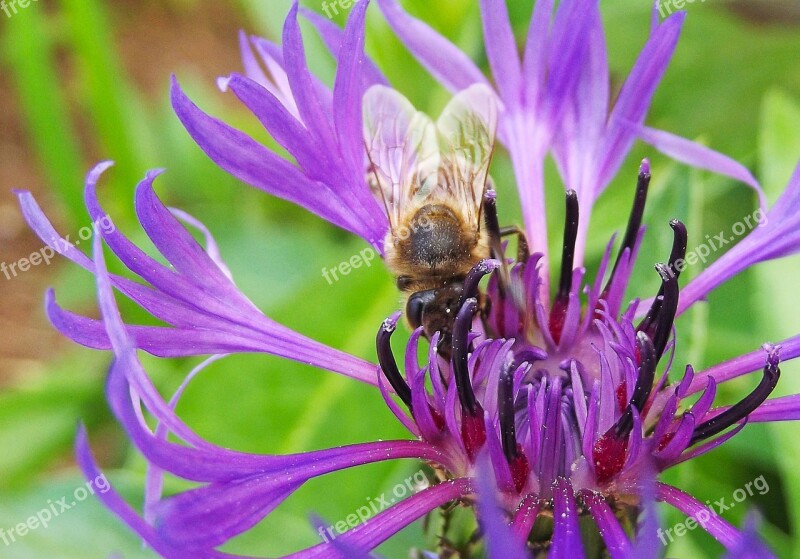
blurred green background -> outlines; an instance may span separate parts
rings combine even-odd
[[[301,210],[252,190],[216,168],[188,137],[170,110],[167,92],[171,72],[203,108],[268,142],[258,124],[231,96],[216,91],[214,78],[240,69],[236,33],[240,29],[278,39],[288,0],[39,0],[10,18],[0,11],[0,185],[0,261],[15,262],[42,247],[24,225],[10,189],[31,189],[62,232],[73,236],[90,223],[81,202],[85,170],[103,158],[118,162],[105,178],[100,192],[116,223],[136,241],[148,246],[132,212],[132,189],[150,167],[169,168],[156,187],[163,200],[202,219],[214,233],[239,286],[270,316],[328,344],[374,360],[374,331],[399,302],[389,276],[381,265],[360,269],[330,286],[320,274],[363,248],[364,244]],[[128,446],[106,408],[102,391],[108,356],[69,345],[50,328],[42,312],[43,289],[54,285],[61,303],[71,310],[96,315],[91,276],[59,260],[0,283],[0,528],[10,528],[83,484],[73,464],[71,448],[77,420],[84,420],[109,478],[135,503],[140,503],[144,463]],[[647,123],[705,143],[747,164],[775,200],[800,155],[800,28],[797,23],[798,2],[707,2],[687,3],[688,18],[675,58],[657,95]],[[284,453],[405,435],[374,390],[307,367],[264,356],[235,356],[213,365],[190,386],[178,411],[202,436],[225,446],[253,452]],[[659,281],[649,264],[666,257],[671,239],[666,221],[675,216],[688,223],[693,240],[725,231],[755,208],[752,192],[739,184],[674,164],[645,146],[638,145],[594,213],[590,244],[590,275],[611,232],[623,228],[639,158],[651,156],[654,170],[653,195],[647,217],[650,228],[631,296],[654,294]],[[747,506],[763,511],[763,534],[781,557],[799,557],[800,477],[797,425],[751,426],[723,448],[667,474],[665,478],[704,500],[730,498],[734,490],[763,474],[770,490],[725,513],[726,519],[740,525]],[[701,368],[800,332],[797,259],[759,266],[713,294],[708,304],[681,319],[676,368],[690,362]],[[233,552],[275,556],[317,543],[309,512],[335,522],[419,469],[417,464],[405,462],[366,467],[312,481],[260,526],[228,547]],[[126,558],[153,557],[116,519],[91,499],[6,547],[0,540],[0,558],[104,558],[116,551]],[[398,44],[374,8],[370,10],[368,49],[395,85],[422,108],[438,112],[448,97]],[[649,0],[603,2],[615,91],[649,33]],[[445,33],[476,59],[485,63],[476,1],[409,0],[403,4]],[[165,395],[171,393],[197,360],[143,360]],[[669,547],[668,557],[716,556],[722,547],[697,530]],[[415,525],[381,549],[387,557],[401,558],[421,539],[422,528]],[[334,65],[313,33],[307,33],[312,67],[330,80]],[[514,198],[508,158],[499,156],[493,171],[505,200]],[[550,170],[551,228],[560,230],[561,184]],[[800,392],[800,366],[787,363],[778,391],[783,394]],[[720,389],[721,401],[733,402],[751,390],[753,379],[742,379]],[[525,35],[531,2],[509,2],[520,39]],[[149,320],[139,310],[123,307],[132,323]],[[518,221],[519,211],[505,204],[503,222]],[[682,517],[665,509],[664,523],[670,527]],[[321,1],[302,4],[321,12]]]

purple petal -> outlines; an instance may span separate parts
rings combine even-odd
[[[742,182],[750,186],[757,192],[761,208],[766,210],[767,204],[766,197],[759,183],[748,169],[736,161],[705,146],[667,132],[639,125],[633,125],[637,135],[641,140],[653,146],[666,155],[687,165],[707,170]]]
[[[553,506],[554,530],[551,549],[549,555],[550,559],[585,559],[585,555],[578,522],[578,513],[573,489],[571,484],[566,478],[557,477],[553,486]]]
[[[688,446],[697,424],[696,418],[689,412],[683,414],[671,440],[662,448],[653,452],[654,456],[665,463],[673,463],[684,451]]]
[[[659,543],[659,520],[654,489],[654,479],[651,479],[652,473],[646,472],[639,481],[640,487],[640,508],[642,512],[637,526],[635,530],[636,535],[629,559],[658,559],[662,557],[663,543]]]
[[[682,313],[694,303],[704,298],[717,287],[749,267],[758,263],[795,254],[800,251],[800,164],[795,170],[786,189],[771,209],[764,215],[762,210],[758,210],[738,224],[744,233],[746,227],[752,230],[749,234],[682,289],[678,312]],[[728,237],[727,242],[733,240]]]
[[[769,399],[760,405],[758,409],[748,415],[748,422],[764,422],[787,421],[800,420],[800,394],[793,395]]]
[[[523,60],[523,67],[525,86],[526,101],[532,102],[541,96],[547,69],[548,43],[554,0],[540,0],[535,2],[530,22]]]
[[[554,20],[551,43],[549,49],[547,88],[543,119],[550,125],[551,134],[561,123],[563,114],[572,98],[582,72],[577,70],[595,62],[591,57],[590,49],[602,47],[597,43],[598,9],[598,0],[564,0],[559,6]],[[602,102],[602,92],[593,90],[592,95],[600,95]],[[598,100],[593,100],[591,106]]]
[[[364,31],[366,11],[370,0],[362,0],[355,5],[348,20],[340,52],[334,88],[334,120],[339,146],[351,169],[362,169],[364,162],[364,146],[362,138],[362,100],[365,89],[362,74],[363,61],[365,57],[364,48]],[[366,187],[363,192],[370,194]]]
[[[82,267],[89,270],[93,268],[91,260],[66,239],[58,234],[39,206],[30,192],[26,191],[15,191],[25,220],[29,226],[42,241],[56,252],[68,258]],[[85,181],[87,188],[95,186],[103,172],[114,164],[110,160],[97,164],[87,175]]]
[[[378,0],[379,7],[393,31],[426,69],[449,90],[454,93],[463,90],[476,83],[488,84],[486,78],[472,60],[452,43],[425,23],[408,15],[402,8],[397,0]]]
[[[205,251],[211,260],[222,272],[227,279],[233,282],[233,277],[230,270],[222,258],[219,246],[208,228],[201,222],[186,212],[176,208],[169,208],[169,211],[182,222],[195,228],[204,236],[206,242]]]
[[[733,429],[722,435],[695,447],[690,450],[686,451],[682,454],[669,465],[673,466],[691,460],[720,446],[732,438],[740,432],[750,420],[750,415],[746,420],[739,424]]]
[[[491,558],[506,559],[527,559],[529,556],[520,538],[516,537],[503,514],[496,495],[498,490],[493,478],[491,465],[488,456],[484,455],[479,462],[477,479],[478,485],[478,511],[482,529],[486,539],[487,556]]]
[[[125,376],[136,376],[125,364],[133,359],[135,368],[138,364],[130,355],[131,350],[121,346],[109,378],[108,397],[113,410],[135,444],[153,466],[186,479],[197,481],[212,481],[210,485],[182,493],[163,502],[155,508],[161,532],[168,541],[187,548],[194,548],[220,545],[258,522],[308,479],[338,470],[372,462],[411,457],[419,459],[417,449],[426,449],[422,452],[441,464],[440,453],[427,445],[410,441],[380,442],[290,456],[261,456],[235,452],[205,443],[200,447],[192,448],[167,441],[149,431],[141,416],[134,408]],[[165,405],[151,386],[140,392],[148,394],[156,417],[180,437],[195,442],[185,434],[189,430],[175,415],[171,405]]]
[[[239,43],[243,66],[246,76],[268,90],[272,94],[277,97],[278,93],[271,79],[267,77],[266,73],[254,55],[249,37],[245,31],[241,30],[239,33]],[[223,87],[219,88],[223,91],[227,91],[228,85],[228,78],[219,78],[218,83],[222,80]]]
[[[139,348],[159,357],[175,357],[224,353],[251,352],[265,352],[267,348],[263,343],[254,339],[218,330],[140,326],[127,326],[133,343]],[[75,314],[63,309],[56,303],[53,293],[49,291],[46,297],[46,309],[48,317],[55,328],[74,342],[93,349],[104,350],[112,349],[103,321]]]
[[[258,475],[274,484],[283,479],[306,479],[352,466],[390,459],[411,458],[448,462],[443,454],[426,443],[415,441],[383,441],[347,446],[312,452],[281,456],[244,453],[218,447],[199,439],[161,398],[152,386],[139,386],[132,384],[137,394],[143,397],[149,411],[172,432],[194,447],[161,440],[152,433],[136,411],[129,395],[129,379],[136,379],[139,372],[130,368],[126,354],[118,355],[110,376],[107,391],[112,409],[134,443],[150,462],[182,478],[200,482],[228,482]]]
[[[242,181],[266,192],[297,204],[328,221],[369,241],[378,249],[385,230],[380,224],[364,223],[365,218],[356,216],[329,187],[320,182],[311,180],[305,176],[293,165],[275,154],[243,133],[228,126],[222,122],[203,113],[183,92],[174,78],[171,93],[174,111],[195,141],[216,164]]]
[[[502,445],[488,412],[486,412],[484,419],[486,434],[486,448],[490,464],[493,469],[491,475],[495,480],[495,485],[501,490],[505,492],[513,493],[514,489],[514,482],[509,464],[504,454]]]
[[[259,37],[250,37],[242,30],[239,35],[240,49],[246,76],[269,91],[286,109],[295,119],[300,120],[299,110],[293,97],[286,73],[284,69],[282,49],[268,41]],[[227,91],[228,78],[219,78],[218,83],[222,92]],[[254,48],[262,58],[263,66],[270,72],[269,78],[265,73],[253,52]],[[268,43],[272,48],[268,47]]]
[[[580,209],[590,211],[594,200],[594,185],[597,178],[594,174],[598,162],[594,159],[605,129],[609,106],[609,73],[605,40],[601,17],[597,5],[592,5],[589,9],[592,16],[586,39],[588,43],[585,59],[579,69],[578,83],[573,89],[560,126],[561,133],[557,136],[554,151],[566,186],[578,192],[581,197]],[[582,216],[581,222],[589,221]]]
[[[522,103],[522,75],[520,59],[505,0],[480,0],[480,6],[486,51],[499,94],[508,109],[513,110]]]
[[[304,45],[297,17],[298,9],[298,0],[293,0],[292,5],[284,23],[283,32],[283,50],[285,69],[293,95],[297,104],[301,119],[324,148],[334,149],[336,145],[336,139],[329,118],[307,65]]]
[[[214,258],[208,255],[152,192],[152,182],[158,173],[150,173],[137,189],[137,208],[154,244],[172,260],[177,270],[166,267],[145,253],[115,228],[98,225],[99,231],[117,256],[134,272],[153,285],[154,289],[115,275],[109,277],[113,285],[155,316],[176,327],[172,330],[155,327],[134,327],[134,335],[144,348],[156,354],[173,356],[244,351],[263,351],[325,368],[333,367],[343,374],[372,384],[376,382],[373,365],[304,337],[264,316],[236,287]],[[29,193],[19,191],[18,196],[26,220],[43,241],[90,272],[95,273],[95,263],[59,236]],[[110,343],[102,325],[95,320],[68,313],[56,305],[51,292],[47,298],[47,310],[56,327],[79,343],[100,349],[108,349]],[[96,181],[109,164],[98,165],[87,177],[85,197],[90,214],[97,225],[111,223],[96,199]]]
[[[394,534],[431,511],[449,502],[473,492],[472,480],[467,478],[459,478],[454,480],[446,481],[418,493],[406,499],[338,537],[347,545],[363,550],[372,550]],[[323,559],[329,556],[330,544],[319,544],[313,548],[287,556],[285,559]]]
[[[420,431],[417,425],[400,406],[396,403],[392,397],[392,393],[390,393],[385,384],[382,371],[379,368],[377,372],[378,380],[378,384],[382,397],[392,413],[405,428],[415,436],[420,436]]]
[[[695,394],[706,387],[708,377],[713,377],[718,384],[749,373],[760,372],[766,364],[767,354],[763,348],[713,366],[696,374],[688,390],[687,395]],[[800,335],[780,342],[775,345],[780,346],[780,356],[784,362],[800,356]]]
[[[153,527],[147,524],[141,516],[109,485],[108,490],[95,493],[106,507],[121,519],[133,530],[155,551],[167,559],[190,559],[194,557],[203,557],[207,558],[221,556],[217,554],[198,554],[172,546],[162,540]],[[103,475],[95,461],[90,449],[85,428],[82,424],[78,430],[75,446],[77,461],[86,478],[93,481]]]
[[[341,52],[341,46],[344,39],[344,31],[329,19],[324,17],[313,11],[301,7],[300,12],[316,29],[329,51],[338,59]],[[374,85],[374,84],[389,85],[388,81],[380,70],[369,57],[364,57],[362,70],[365,81],[365,86]]]
[[[614,512],[608,504],[603,496],[597,493],[589,492],[585,501],[586,504],[592,517],[597,525],[601,536],[606,545],[606,549],[612,559],[624,559],[628,558],[631,551],[631,545],[628,537],[616,517]]]
[[[155,506],[161,498],[163,489],[164,470],[155,465],[148,462],[147,466],[144,501],[144,518],[151,524],[155,516]],[[171,410],[174,412],[185,390],[193,379],[209,366],[215,362],[227,356],[225,355],[214,355],[201,363],[190,371],[173,395],[168,404]],[[165,440],[169,434],[169,430],[164,424],[160,423],[156,426],[155,437],[161,440]]]
[[[233,74],[228,78],[227,86],[237,97],[256,117],[263,126],[267,129],[271,136],[295,158],[301,168],[310,170],[317,169],[323,172],[309,176],[315,180],[322,180],[325,168],[333,165],[328,156],[328,152],[314,139],[302,123],[294,117],[274,95],[253,80],[238,74]]]
[[[515,537],[521,542],[527,542],[538,515],[541,508],[541,501],[533,495],[527,495],[523,500],[516,512],[511,524],[511,529]]]
[[[658,500],[668,503],[683,513],[697,521],[700,526],[728,549],[732,549],[740,539],[738,531],[730,524],[719,516],[715,512],[693,497],[674,487],[658,482],[656,486],[656,496]]]
[[[760,520],[756,514],[748,514],[745,523],[745,527],[736,546],[727,553],[723,559],[774,559],[775,556],[762,541],[758,533],[758,527]]]
[[[686,14],[682,11],[667,19],[654,31],[638,58],[620,93],[609,119],[609,133],[602,147],[600,171],[597,181],[598,188],[596,195],[600,193],[616,173],[634,141],[635,136],[627,122],[642,123],[646,115],[656,88],[664,73],[675,49]]]
[[[234,303],[255,307],[231,282],[230,278],[221,270],[194,238],[178,220],[163,204],[153,191],[153,180],[161,173],[148,173],[148,177],[137,186],[135,198],[135,209],[141,225],[158,250],[173,266],[180,275],[194,282],[198,287]]]
[[[158,531],[165,540],[184,549],[196,549],[213,548],[223,544],[256,525],[302,485],[304,480],[288,481],[270,487],[259,476],[229,484],[215,484],[182,493],[161,502],[156,509]]]

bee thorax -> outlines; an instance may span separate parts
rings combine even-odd
[[[470,254],[476,243],[474,236],[466,232],[458,215],[446,205],[425,205],[417,211],[407,226],[395,234],[394,239],[395,249],[402,260],[412,266],[424,268],[441,273],[448,273],[453,268],[461,268],[465,264],[470,267]]]

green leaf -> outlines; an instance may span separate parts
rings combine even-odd
[[[88,493],[86,480],[73,474],[68,477],[59,476],[23,494],[4,491],[0,495],[0,530],[0,554],[11,559],[39,559],[46,557],[57,559],[104,559],[116,554],[127,559],[151,559],[158,556],[153,552],[142,548],[141,542],[134,533],[101,504],[97,498]],[[115,490],[119,484],[124,489],[132,487],[131,482],[115,474],[113,478]],[[101,482],[92,486],[101,489],[107,485]],[[66,511],[59,501],[68,507]]]
[[[762,185],[774,200],[785,187],[789,178],[800,160],[800,104],[783,90],[773,89],[764,97],[761,113],[761,126],[759,136],[759,166]]]
[[[0,488],[17,487],[28,483],[38,475],[40,469],[52,463],[57,459],[70,455],[78,421],[85,421],[91,424],[104,412],[105,405],[102,394],[102,373],[106,359],[104,355],[74,352],[39,375],[31,375],[22,383],[0,394],[0,446],[14,451],[0,453]]]
[[[137,111],[132,111],[137,105],[132,88],[120,64],[116,46],[112,38],[110,21],[104,3],[93,0],[61,0],[62,9],[69,26],[71,53],[76,57],[81,91],[81,98],[94,126],[95,139],[101,143],[103,158],[112,159],[116,162],[116,170],[110,177],[110,182],[116,186],[115,193],[132,192],[135,184],[144,174],[145,167],[140,158],[134,123]],[[119,203],[115,201],[112,208],[118,209]]]
[[[2,40],[3,58],[9,65],[27,129],[27,133],[38,162],[51,190],[57,194],[65,205],[74,224],[85,222],[81,192],[80,188],[71,187],[81,184],[84,171],[79,151],[77,136],[69,119],[68,104],[56,67],[56,47],[53,30],[48,24],[45,13],[41,6],[33,6],[13,16],[13,20],[6,22]],[[32,185],[7,185],[16,188],[27,189]]]
[[[785,186],[789,175],[796,164],[800,146],[800,107],[785,94],[775,91],[765,97],[759,148],[762,157],[761,164],[762,181],[772,198],[776,198]],[[753,272],[756,278],[760,312],[757,316],[758,332],[767,340],[777,341],[798,334],[796,286],[800,283],[800,269],[796,255],[782,260],[758,265]],[[777,462],[783,476],[785,499],[793,534],[800,525],[800,476],[794,454],[789,450],[796,446],[796,422],[771,424],[768,428],[776,447],[781,450],[776,452]],[[800,393],[800,364],[793,361],[781,365],[782,375],[775,396]]]

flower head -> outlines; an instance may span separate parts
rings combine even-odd
[[[137,189],[135,204],[143,228],[169,266],[150,257],[118,231],[101,231],[90,259],[59,236],[28,193],[18,194],[27,222],[49,246],[96,275],[101,320],[82,317],[59,307],[52,292],[47,294],[47,312],[57,328],[78,343],[115,353],[106,391],[112,410],[150,466],[144,514],[139,514],[111,490],[100,498],[164,557],[231,557],[218,549],[262,520],[309,479],[342,469],[385,460],[418,459],[432,466],[438,482],[350,530],[335,542],[325,542],[290,557],[350,557],[366,554],[406,525],[448,503],[477,504],[491,557],[526,557],[528,546],[561,557],[584,557],[579,524],[590,516],[612,557],[652,557],[654,499],[701,520],[707,509],[690,495],[656,480],[661,471],[716,448],[751,422],[800,418],[798,397],[767,399],[779,379],[779,362],[800,356],[800,336],[700,371],[672,371],[675,320],[693,304],[748,266],[800,251],[800,168],[761,226],[686,287],[679,284],[690,233],[680,221],[672,221],[673,248],[656,267],[662,286],[652,299],[625,301],[643,235],[643,216],[651,174],[649,162],[642,161],[623,238],[611,240],[593,280],[587,279],[583,255],[593,203],[620,168],[636,137],[687,163],[737,177],[760,191],[748,170],[718,153],[643,125],[652,95],[674,49],[684,17],[681,13],[653,25],[650,37],[610,113],[606,54],[597,1],[582,0],[536,2],[524,54],[518,52],[503,1],[480,1],[492,81],[440,34],[403,12],[396,0],[377,0],[388,22],[429,71],[455,93],[477,85],[497,103],[498,137],[513,161],[525,224],[514,258],[502,244],[463,275],[447,332],[414,328],[400,367],[389,343],[401,316],[395,312],[377,329],[377,365],[320,344],[267,318],[236,287],[208,230],[190,215],[164,206],[151,188],[158,172],[150,172]],[[307,69],[295,2],[285,22],[282,47],[260,38],[241,36],[245,73],[223,79],[220,86],[235,93],[294,159],[292,163],[196,108],[175,82],[171,93],[175,110],[194,139],[221,167],[256,187],[295,202],[369,242],[384,255],[392,207],[380,203],[371,179],[375,157],[363,144],[374,124],[363,119],[361,101],[371,87],[387,88],[386,80],[363,53],[366,0],[356,3],[345,30],[306,12],[339,63],[332,91]],[[167,402],[157,392],[137,357],[137,348],[164,357],[210,354],[215,357],[236,352],[264,352],[307,363],[377,386],[387,405],[414,437],[410,440],[380,441],[287,456],[245,454],[216,446],[196,435],[174,412],[183,387]],[[560,267],[547,249],[542,166],[548,153],[555,158],[565,186],[566,217]],[[717,384],[756,371],[762,376],[751,393],[730,407],[714,407]],[[161,327],[127,325],[118,313],[112,289],[118,290],[168,325]],[[733,553],[749,540],[717,516],[699,523]],[[95,221],[105,217],[94,189],[107,164],[100,164],[86,178],[86,206]],[[107,273],[102,242],[144,283]],[[165,472],[196,483],[196,487],[166,498],[160,494]],[[639,539],[631,542],[619,519],[644,510]],[[78,457],[88,476],[97,472],[83,431],[78,438]],[[487,186],[480,202],[488,220],[496,217],[497,195]],[[389,147],[413,158],[420,151],[403,139]],[[198,228],[207,241],[204,249],[185,227]],[[417,357],[425,337],[430,345],[422,364]],[[145,422],[145,411],[158,421],[154,430]],[[533,531],[551,518],[553,528]],[[684,400],[695,393],[700,397],[688,407]]]

